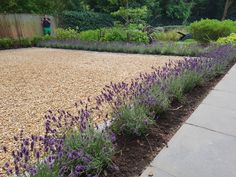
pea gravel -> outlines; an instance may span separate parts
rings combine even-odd
[[[169,60],[178,60],[183,57],[131,54],[106,53],[74,50],[34,48],[29,48],[25,49],[5,50],[0,51],[0,141],[1,147],[5,144],[8,148],[9,154],[2,153],[2,148],[0,148],[0,167],[7,160],[10,153],[14,147],[13,140],[13,136],[18,133],[23,129],[25,135],[38,134],[42,134],[44,121],[43,116],[48,109],[57,109],[64,108],[71,109],[76,101],[95,95],[100,92],[104,85],[113,82],[128,80],[136,76],[141,72],[150,71],[152,66],[161,66]]]

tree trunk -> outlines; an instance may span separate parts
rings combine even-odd
[[[226,0],[225,5],[224,12],[223,13],[222,20],[225,20],[226,16],[227,18],[228,11],[231,6],[234,2],[234,0]]]

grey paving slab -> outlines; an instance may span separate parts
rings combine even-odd
[[[220,108],[210,105],[205,104],[201,104],[194,112],[191,116],[187,121],[187,123],[188,123],[203,127],[210,129],[214,131],[222,132],[223,133],[234,136],[236,137],[236,109],[235,111],[222,108]]]
[[[224,78],[216,85],[215,90],[218,90],[227,92],[231,92],[236,94],[236,70],[235,69],[235,74],[226,74]],[[233,77],[234,75],[235,77]]]
[[[169,174],[171,174],[176,177],[236,177],[236,171],[235,169],[236,165],[236,137],[228,136],[218,133],[204,129],[190,125],[185,124],[181,128],[172,139],[169,143],[169,148],[164,148],[150,165],[158,169],[158,168]],[[162,174],[158,174],[154,177],[166,177]]]
[[[235,70],[236,72],[236,63],[231,69],[230,71]]]
[[[164,171],[159,168],[153,167],[148,167],[145,171],[140,177],[176,177]]]
[[[217,90],[212,90],[208,96],[204,99],[203,103],[206,104],[211,105],[222,108],[231,110],[236,111],[236,93],[228,92]]]

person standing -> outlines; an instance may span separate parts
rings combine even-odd
[[[42,21],[43,31],[44,35],[49,35],[50,37],[51,33],[51,19],[46,15],[45,15]]]

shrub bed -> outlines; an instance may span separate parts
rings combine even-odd
[[[135,78],[129,82],[111,83],[105,86],[101,93],[92,99],[82,100],[75,104],[79,114],[73,115],[65,110],[53,111],[49,110],[47,115],[45,115],[45,136],[17,137],[13,137],[19,144],[19,148],[12,152],[14,167],[7,163],[3,167],[7,174],[27,174],[31,176],[82,176],[99,176],[104,168],[109,166],[115,168],[112,162],[112,158],[115,148],[113,142],[117,139],[113,132],[117,134],[123,134],[127,136],[141,136],[145,135],[158,117],[170,107],[170,103],[177,99],[181,101],[185,94],[201,83],[206,82],[223,72],[228,64],[236,59],[236,48],[229,45],[224,45],[212,51],[205,53],[198,57],[189,57],[184,60],[176,62],[169,62],[162,68],[153,68],[153,72],[149,73],[141,73],[139,77]],[[104,119],[104,129],[101,130],[94,120],[98,115]],[[3,151],[7,151],[7,147],[3,147]],[[104,108],[109,106],[110,111]]]

